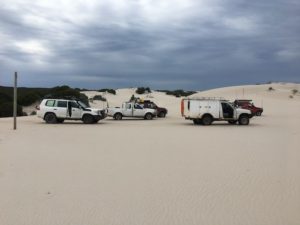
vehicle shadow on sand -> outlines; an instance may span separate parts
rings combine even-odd
[[[248,124],[250,125],[244,125],[234,124],[234,125],[226,123],[213,123],[210,125],[200,125],[202,124],[197,125],[193,124],[193,122],[189,123],[182,123],[180,124],[186,127],[206,127],[204,128],[211,127],[240,127],[238,128],[243,127],[257,127],[261,126],[261,124],[253,123]],[[177,124],[179,124],[178,122]]]

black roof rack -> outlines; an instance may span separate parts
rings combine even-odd
[[[63,100],[61,99],[65,100],[69,100],[80,101],[80,99],[74,96],[63,96],[55,97],[50,95],[46,95],[45,97],[44,95],[44,99],[59,99]]]

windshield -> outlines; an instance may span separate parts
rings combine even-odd
[[[142,106],[138,104],[134,104],[134,108],[137,109],[143,109],[143,107]]]
[[[88,106],[84,103],[80,101],[76,102],[82,107],[84,108],[88,108]]]

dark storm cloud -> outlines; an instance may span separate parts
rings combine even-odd
[[[15,69],[21,73],[21,83],[28,86],[51,86],[65,83],[74,86],[97,88],[102,87],[124,87],[142,85],[147,85],[157,88],[181,88],[200,89],[228,85],[263,82],[272,80],[277,81],[299,81],[300,40],[300,3],[296,1],[238,1],[232,0],[224,1],[214,0],[209,2],[192,0],[180,1],[150,1],[146,0],[136,1],[80,1],[53,1],[36,3],[14,0],[0,6],[0,84],[10,85],[10,75]]]

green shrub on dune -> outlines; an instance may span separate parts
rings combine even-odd
[[[27,106],[31,105],[36,102],[40,100],[43,97],[38,94],[34,92],[31,92],[25,95],[26,96],[21,96],[19,97],[18,102],[20,105]]]
[[[111,94],[116,95],[116,91],[113,89],[101,89],[97,91],[100,92],[107,92]]]
[[[106,101],[107,101],[106,98],[101,95],[95,95],[93,98],[93,100]]]
[[[78,99],[83,102],[89,107],[89,103],[88,98],[84,93],[80,93],[80,89],[74,89],[68,86],[64,85],[65,86],[59,86],[52,88],[21,88],[23,87],[18,88],[18,117],[23,115],[21,106],[28,106],[40,101],[45,98],[59,98]],[[0,87],[0,117],[8,117],[12,116],[12,112],[13,108],[12,106],[13,98],[13,87]]]
[[[0,117],[12,117],[13,115],[13,102],[11,101],[12,102],[8,102],[0,103]],[[23,116],[22,106],[18,105],[17,106],[17,116]]]
[[[146,94],[151,93],[151,89],[148,87],[138,87],[136,91],[137,94]]]
[[[192,91],[185,91],[181,89],[179,89],[177,90],[172,91],[168,90],[156,90],[160,92],[164,92],[168,95],[172,95],[176,97],[186,97],[196,93],[198,92]]]

